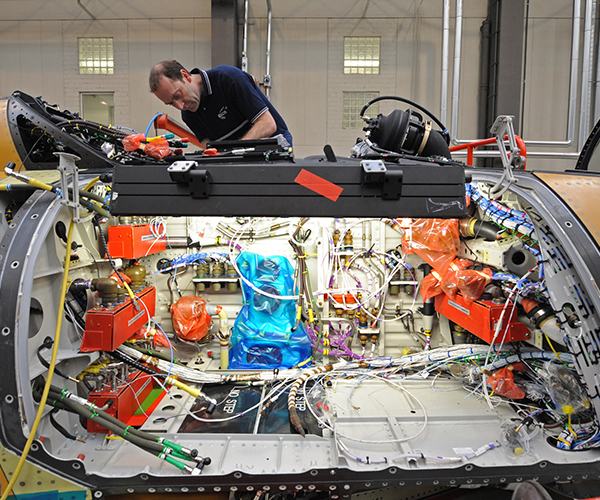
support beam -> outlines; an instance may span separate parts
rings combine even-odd
[[[228,65],[239,67],[238,36],[237,7],[237,0],[211,0],[211,66]]]
[[[514,116],[515,132],[519,135],[520,113],[523,77],[525,4],[525,0],[489,0],[488,18],[491,24],[490,41],[489,84],[486,119],[488,132],[497,115],[509,115]]]

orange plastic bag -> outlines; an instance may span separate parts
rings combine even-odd
[[[465,269],[458,272],[457,275],[457,286],[466,302],[472,302],[478,299],[482,295],[485,288],[490,282],[492,278],[492,271],[485,267],[482,271],[470,270]]]
[[[441,285],[442,276],[435,270],[432,270],[429,274],[422,279],[420,288],[420,292],[424,301],[428,300],[428,299],[438,295],[443,292]]]
[[[157,159],[161,159],[165,157],[173,154],[169,146],[168,139],[161,137],[156,139],[145,145],[144,152],[149,156]]]
[[[168,340],[163,332],[153,328],[143,327],[140,329],[129,338],[129,340],[139,340],[148,339],[152,340],[154,346],[168,347],[170,345]]]
[[[443,274],[443,278],[441,282],[441,288],[443,292],[447,294],[450,298],[454,298],[457,294],[459,290],[458,283],[458,274],[472,263],[471,261],[463,259],[456,259],[450,263]]]
[[[450,264],[455,257],[458,251],[460,243],[460,237],[457,219],[416,219],[412,224],[409,230],[405,231],[402,238],[402,248],[404,254],[415,253],[421,257],[435,269],[441,269]]]
[[[187,295],[182,297],[175,303],[171,307],[171,312],[174,330],[176,334],[180,339],[191,342],[208,340],[209,332],[211,324],[211,317],[206,310],[206,301],[198,296],[191,295]]]
[[[142,142],[147,140],[144,134],[133,134],[127,136],[122,139],[122,141],[125,151],[134,151],[138,149],[142,148]]]
[[[525,396],[525,392],[515,384],[514,380],[513,373],[510,367],[505,367],[496,371],[487,378],[487,383],[495,393],[512,399],[523,399]]]

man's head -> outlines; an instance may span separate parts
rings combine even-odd
[[[153,67],[150,73],[149,79],[150,91],[156,95],[164,104],[171,105],[180,110],[188,110],[194,112],[198,109],[200,102],[202,91],[201,77],[198,75],[192,75],[178,62],[174,60],[169,60],[160,62]]]

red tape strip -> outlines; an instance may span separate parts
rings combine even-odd
[[[343,189],[335,184],[312,173],[304,169],[303,168],[294,181],[302,186],[327,198],[334,202],[336,202],[340,195]]]

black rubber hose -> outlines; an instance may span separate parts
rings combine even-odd
[[[162,452],[162,445],[158,444],[158,438],[150,434],[128,426],[113,416],[97,408],[94,410],[95,414],[91,410],[80,404],[68,398],[64,397],[58,388],[51,386],[49,395],[53,398],[62,403],[70,409],[77,410],[76,412],[86,418],[93,418],[98,424],[103,426],[114,432],[118,428],[118,434],[122,436],[124,433],[126,436],[133,435],[137,438],[141,439],[152,445],[157,444]],[[85,413],[81,413],[79,409],[83,409]],[[109,426],[104,424],[105,421]]]
[[[78,192],[80,197],[84,197],[85,198],[94,200],[99,202],[103,204],[103,206],[107,208],[104,204],[105,201],[103,196],[92,193],[79,188]],[[69,192],[72,193],[72,188],[69,188]]]
[[[154,442],[138,436],[132,432],[133,428],[124,429],[120,426],[109,420],[98,410],[93,411],[69,399],[67,399],[62,402],[71,410],[83,417],[94,421],[94,422],[135,445],[157,455],[163,452],[164,446],[160,444],[155,440]]]
[[[19,191],[34,191],[39,188],[37,188],[28,184],[14,183],[11,183],[0,186],[0,191],[14,192]]]
[[[67,439],[78,440],[78,438],[70,433],[61,425],[57,422],[54,416],[60,409],[56,407],[49,413],[49,418],[52,426]]]
[[[108,354],[116,358],[145,373],[156,377],[165,380],[167,375],[156,371],[143,364],[138,361],[119,351],[108,352],[110,353]]]
[[[488,221],[478,221],[474,223],[473,230],[474,236],[479,236],[483,238],[488,241],[493,241],[498,239],[501,231],[499,227],[492,223]]]
[[[37,348],[37,356],[40,362],[45,368],[49,369],[50,365],[46,359],[42,356],[41,351],[43,349],[51,349],[54,342],[52,338],[46,337],[41,345]],[[58,368],[55,367],[54,372],[61,377],[68,380],[70,379],[70,377],[61,372]]]
[[[367,109],[369,107],[373,104],[382,100],[395,100],[406,103],[420,110],[426,114],[441,128],[447,142],[449,142],[449,138],[447,129],[445,125],[434,115],[425,108],[417,103],[408,99],[397,96],[380,96],[371,100],[364,105],[359,114],[360,117],[362,117]]]
[[[160,359],[167,362],[173,362],[173,364],[180,364],[176,359],[171,360],[170,356],[158,351],[149,349],[145,349],[133,344],[127,346],[141,353]]]

